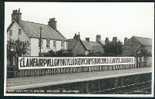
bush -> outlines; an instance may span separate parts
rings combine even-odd
[[[71,52],[67,50],[60,50],[55,52],[52,50],[48,51],[50,52],[44,53],[44,55],[42,56],[49,57],[68,57],[73,56]]]

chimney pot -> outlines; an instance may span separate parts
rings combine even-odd
[[[21,16],[22,12],[21,14],[20,9],[16,10],[13,10],[11,17],[12,15],[12,21],[16,21],[18,24],[21,19]]]
[[[76,40],[80,40],[80,34],[76,34],[76,32],[73,38]]]
[[[96,42],[101,41],[101,35],[96,35]]]
[[[113,37],[113,41],[116,42],[117,41],[117,37]]]
[[[126,44],[128,40],[128,38],[126,36],[124,39],[124,44]]]
[[[105,42],[107,45],[109,43],[109,39],[110,38],[106,37]]]
[[[89,37],[86,37],[85,39],[88,43],[90,41]]]

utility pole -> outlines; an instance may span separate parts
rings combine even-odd
[[[41,56],[41,52],[42,40],[42,27],[40,27],[40,32],[39,45],[39,56]]]

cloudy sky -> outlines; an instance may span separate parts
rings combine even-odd
[[[5,5],[5,30],[9,25],[11,21],[11,16],[12,10],[20,8],[20,9],[22,13],[22,19],[39,23],[47,24],[49,18],[55,17],[57,21],[57,27],[60,32],[67,38],[71,38],[73,37],[75,33],[80,32],[81,38],[85,40],[85,37],[90,37],[90,40],[95,40],[95,38],[96,34],[100,34],[103,41],[106,37],[113,38],[111,37],[116,36],[122,41],[125,37],[138,36],[154,38],[154,4],[152,3],[103,3],[93,3],[66,3],[55,2],[41,3],[37,2],[32,3],[24,2],[6,2]]]

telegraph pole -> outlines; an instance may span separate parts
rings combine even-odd
[[[39,56],[41,56],[41,52],[42,40],[42,27],[40,27],[40,32],[39,45]]]

